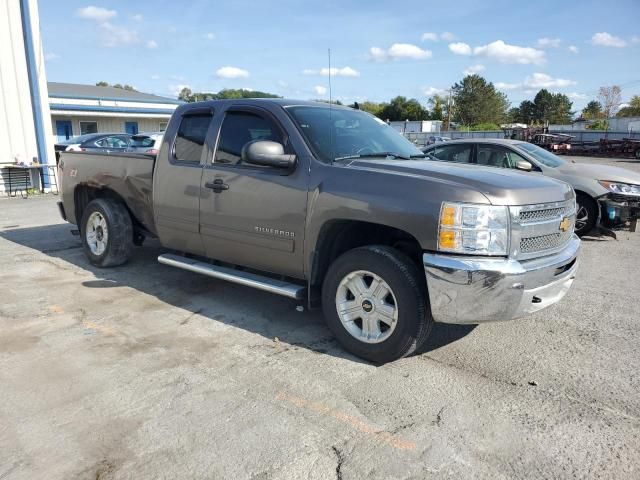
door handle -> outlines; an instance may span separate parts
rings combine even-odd
[[[229,189],[229,185],[225,183],[224,183],[222,179],[216,179],[212,182],[206,182],[205,185],[206,188],[209,188],[218,193]]]

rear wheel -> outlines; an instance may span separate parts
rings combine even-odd
[[[385,363],[411,354],[425,341],[433,323],[427,302],[424,275],[406,255],[392,248],[384,246],[368,246],[352,250],[342,255],[330,267],[324,281],[322,293],[323,309],[329,327],[341,344],[349,351],[358,356],[377,363]]]
[[[587,234],[592,230],[596,223],[598,215],[598,209],[597,204],[590,196],[583,194],[578,194],[576,199],[577,207],[575,227],[575,233],[579,236]]]
[[[100,198],[90,202],[84,210],[81,223],[81,237],[85,253],[92,264],[101,267],[110,267],[123,264],[130,258],[133,247],[133,225],[128,211],[122,203],[116,200],[107,198]]]

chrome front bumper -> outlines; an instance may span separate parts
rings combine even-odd
[[[432,314],[435,321],[445,323],[468,324],[515,319],[540,310],[557,302],[564,297],[572,285],[578,265],[577,257],[580,247],[580,241],[575,233],[564,249],[552,255],[534,259],[521,261],[505,258],[459,256],[425,253],[423,259]]]

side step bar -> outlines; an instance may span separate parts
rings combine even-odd
[[[158,257],[158,261],[163,264],[179,268],[212,277],[247,286],[291,298],[299,300],[304,298],[306,287],[301,285],[286,282],[260,275],[227,267],[219,266],[172,254],[163,254]]]

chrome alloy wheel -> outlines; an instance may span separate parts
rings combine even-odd
[[[583,205],[578,204],[578,207],[576,215],[575,224],[575,230],[582,230],[588,224],[589,220],[589,212],[587,208]]]
[[[357,340],[367,343],[381,343],[390,337],[397,326],[398,318],[398,309],[395,296],[388,284],[379,276],[371,272],[361,270],[350,273],[343,278],[337,289],[335,302],[338,315],[345,329]]]
[[[108,232],[106,220],[101,213],[96,211],[90,215],[86,225],[86,231],[85,235],[87,243],[91,251],[94,255],[99,256],[103,254],[107,248],[108,236]]]

